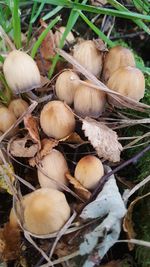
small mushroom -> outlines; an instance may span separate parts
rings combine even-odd
[[[42,187],[46,187],[62,190],[60,184],[65,185],[67,185],[67,181],[65,175],[67,171],[68,173],[68,168],[67,163],[62,153],[57,150],[53,149],[53,150],[41,160],[41,171],[39,168],[38,171],[38,179],[41,186]],[[53,180],[49,179],[48,177],[52,178]],[[44,175],[45,172],[47,175],[48,176]],[[56,183],[53,181],[54,180],[56,181]],[[42,169],[43,171],[43,173],[42,173]]]
[[[40,121],[41,127],[45,134],[56,139],[61,139],[66,137],[71,134],[74,130],[75,126],[75,118],[69,107],[68,108],[60,101],[51,101],[47,103],[43,108],[40,115]]]
[[[0,130],[3,134],[4,133],[16,122],[16,118],[14,113],[10,111],[7,107],[3,106],[0,106]]]
[[[116,46],[112,48],[111,48],[106,56],[104,61],[103,72],[103,79],[106,83],[110,77],[113,73],[115,71],[119,68],[128,66],[135,67],[135,62],[133,53],[127,48],[120,46]]]
[[[81,43],[74,46],[73,57],[83,66],[94,75],[97,76],[99,76],[101,72],[102,68],[103,60],[103,52],[100,52],[97,48],[95,44],[92,40],[82,41]]]
[[[145,81],[143,73],[138,69],[137,68],[128,66],[129,67],[122,67],[115,71],[109,79],[107,83],[108,88],[119,93],[124,96],[126,96],[137,101],[144,97],[145,85]],[[109,102],[111,99],[111,97],[109,97]]]
[[[65,70],[67,71],[62,72],[58,77],[56,81],[56,83],[55,88],[57,97],[61,100],[66,102],[69,106],[70,105],[73,103],[74,97],[76,90],[76,89],[79,84],[80,79],[78,75],[74,72],[70,70]]]
[[[23,209],[24,225],[23,225],[25,229],[33,233],[34,234],[41,235],[53,233],[60,230],[69,218],[70,216],[70,208],[65,196],[62,192],[53,189],[47,188],[40,188],[42,189],[35,190],[35,191],[24,196],[21,202]],[[14,226],[14,227],[17,226],[18,221],[14,211],[13,209],[10,214],[10,224]]]
[[[91,117],[96,118],[100,116],[104,110],[105,105],[106,101],[106,95],[104,92],[82,84],[77,87],[74,98],[74,107],[75,111],[79,116],[84,117],[88,116]],[[85,81],[89,83],[91,82],[89,81]]]
[[[16,118],[18,118],[27,110],[29,106],[27,102],[24,100],[20,98],[19,99],[15,99],[10,102],[8,109],[15,114]]]
[[[24,52],[17,50],[13,50],[13,51],[9,53],[4,62],[3,66],[3,70],[5,77],[6,80],[10,88],[13,92],[15,94],[17,94],[29,91],[33,89],[41,86],[41,82],[40,73],[37,66],[35,61],[29,55]]]
[[[59,46],[61,38],[62,38],[63,34],[65,31],[66,27],[63,26],[59,27],[56,31],[54,36],[55,38],[55,42],[57,47]],[[66,41],[65,39],[65,44],[71,44],[75,42],[75,38],[72,32],[70,31],[67,36]]]
[[[98,157],[92,155],[88,155],[80,159],[80,160],[77,164],[75,169],[75,173],[74,175],[77,180],[87,189],[90,190],[94,189],[101,178],[104,174],[104,169],[101,160],[97,158]]]

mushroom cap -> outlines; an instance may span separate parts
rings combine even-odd
[[[41,86],[41,82],[40,73],[38,68],[34,60],[29,55],[24,52],[17,50],[12,50],[14,51],[10,52],[4,62],[3,67],[3,71],[7,82],[9,86],[12,90],[14,94],[17,94],[25,92]]]
[[[60,230],[62,226],[66,223],[70,216],[70,208],[66,199],[65,195],[61,192],[53,189],[47,188],[42,188],[37,190],[36,190],[24,196],[22,202],[24,213],[24,225],[25,229],[26,229],[34,234],[40,235],[49,234]],[[12,214],[10,217],[10,223],[14,225],[15,227],[14,219],[16,215],[13,214],[13,222],[11,222]],[[17,217],[16,220],[17,222]]]
[[[56,183],[54,182],[45,175],[38,169],[38,179],[41,186],[41,187],[45,187],[57,189],[61,190],[62,189],[59,183],[67,185],[67,180],[65,176],[66,172],[68,172],[68,168],[67,163],[62,153],[57,150],[53,149],[52,151],[41,160],[41,169],[43,169],[43,172],[47,174],[49,177],[58,182],[58,183]]]
[[[126,96],[137,101],[139,101],[142,97],[143,99],[145,88],[145,81],[143,73],[138,69],[133,67],[127,66],[129,67],[122,67],[115,71],[109,79],[107,83],[108,88],[117,92],[124,96]]]
[[[19,99],[15,99],[10,102],[8,109],[15,114],[16,118],[18,118],[27,110],[29,106],[27,102],[24,100],[20,98]]]
[[[65,106],[61,101],[51,101],[47,103],[43,108],[40,115],[40,121],[41,127],[46,135],[52,137],[56,139],[60,139],[64,138],[69,135],[74,131],[75,125],[75,119],[73,114],[70,110],[70,109]]]
[[[80,159],[80,160],[77,164],[75,170],[75,178],[87,189],[94,189],[101,178],[104,174],[104,170],[101,160],[96,157],[92,155],[88,155]]]
[[[63,34],[65,31],[66,27],[62,26],[57,29],[59,30],[56,30],[55,35],[55,42],[57,47],[59,46],[60,42],[61,39]],[[65,45],[67,43],[73,43],[75,42],[75,38],[72,32],[70,31],[67,36],[65,41]]]
[[[74,107],[75,111],[78,115],[82,117],[86,117],[87,116],[96,118],[100,116],[104,110],[105,105],[106,101],[106,94],[103,92],[97,89],[92,88],[82,84],[77,87],[74,98]],[[86,81],[89,83],[90,83],[90,81]]]
[[[99,76],[101,72],[102,68],[103,60],[103,53],[99,51],[96,47],[95,43],[91,40],[86,40],[88,41],[84,41],[79,44],[75,45],[73,53],[73,57],[83,66],[94,75],[97,76]]]
[[[119,68],[128,66],[135,67],[135,62],[133,53],[127,48],[120,46],[116,46],[112,48],[111,48],[107,54],[104,61],[103,72],[103,79],[106,83],[110,77],[113,73],[115,71]]]
[[[69,105],[71,105],[73,103],[74,97],[76,90],[76,89],[79,84],[80,79],[78,75],[74,72],[70,70],[65,70],[67,71],[62,72],[58,77],[56,81],[55,88],[57,97],[61,100],[64,101]]]
[[[5,132],[16,122],[16,118],[14,113],[10,111],[7,107],[1,106],[0,107],[0,131],[4,132],[3,133]]]

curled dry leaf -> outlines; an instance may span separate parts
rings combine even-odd
[[[50,153],[52,149],[58,145],[59,141],[51,138],[48,139],[46,138],[42,140],[41,143],[41,150],[37,153],[36,157],[31,159],[29,162],[30,166],[34,167],[37,163],[38,165],[38,162],[42,160],[42,158]]]
[[[32,142],[32,139],[27,137],[23,138],[18,138],[14,140],[10,143],[10,145],[9,149],[11,154],[16,157],[24,157],[28,158],[36,156],[35,155],[38,151],[38,144],[33,144],[29,146],[27,146],[27,142]]]
[[[53,32],[51,31],[50,30],[42,42],[40,47],[40,51],[42,58],[46,59],[50,60],[49,59],[55,55],[55,48],[56,48]],[[41,19],[40,21],[42,28],[40,34],[45,30],[45,27],[46,29],[48,25]]]
[[[25,116],[24,119],[24,124],[26,129],[28,130],[29,134],[35,143],[38,143],[39,149],[40,151],[41,147],[40,136],[39,137],[38,125],[36,119],[30,114],[29,114]]]
[[[68,143],[81,144],[85,143],[85,141],[75,132],[73,132],[73,133],[64,139],[62,140]]]
[[[21,238],[19,229],[17,228],[12,227],[9,223],[6,223],[4,227],[0,229],[0,249],[1,259],[4,261],[9,261],[14,260],[19,257],[21,250]]]
[[[83,186],[79,181],[68,173],[66,173],[66,177],[70,184],[72,184],[75,190],[76,194],[80,195],[78,196],[80,197],[84,200],[88,200],[90,198],[91,194],[92,193],[85,188]]]
[[[123,149],[121,144],[118,142],[118,138],[117,133],[108,127],[103,123],[101,122],[97,122],[96,120],[86,117],[86,118],[82,120],[82,128],[84,131],[85,135],[91,143],[94,148],[95,148],[97,153],[100,158],[104,158],[106,160],[113,161],[111,162],[116,162],[120,161],[120,154],[122,150]]]
[[[134,239],[136,235],[136,233],[135,233],[133,225],[134,225],[132,218],[133,210],[135,205],[136,205],[138,201],[148,196],[150,196],[150,192],[142,196],[138,197],[133,201],[131,202],[129,206],[126,214],[123,221],[123,228],[126,233],[127,231],[127,235],[129,239]],[[128,243],[129,250],[133,250],[134,248],[135,244],[131,243]]]

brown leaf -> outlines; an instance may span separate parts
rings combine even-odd
[[[11,154],[16,157],[25,157],[29,158],[30,157],[34,157],[35,155],[38,151],[38,144],[32,144],[32,145],[28,147],[29,146],[26,146],[28,141],[33,141],[30,138],[26,137],[24,138],[18,138],[12,141],[9,148]]]
[[[55,49],[56,47],[55,42],[54,35],[52,31],[49,31],[48,33],[42,42],[40,46],[40,51],[42,58],[47,59],[49,59],[55,55]],[[46,29],[48,25],[41,19],[40,21],[42,28],[40,32],[40,35],[45,29],[45,27]]]
[[[68,143],[82,144],[86,142],[75,132],[70,135],[61,140],[62,141],[64,141]]]
[[[32,158],[29,162],[30,166],[34,167],[36,164],[37,163],[40,161],[41,161],[42,158],[50,153],[53,148],[58,145],[59,141],[51,138],[48,139],[46,138],[42,140],[41,143],[42,148],[41,149],[38,153],[35,158]]]
[[[122,150],[122,145],[118,142],[118,138],[117,133],[108,127],[103,123],[101,122],[97,122],[96,120],[86,117],[86,118],[82,120],[83,126],[82,124],[82,128],[84,131],[85,135],[91,143],[94,148],[95,148],[97,153],[100,158],[104,158],[106,160],[113,161],[111,162],[116,162],[120,161],[120,154]]]
[[[6,223],[4,227],[0,229],[0,249],[1,257],[3,261],[8,261],[13,260],[19,257],[21,250],[21,239],[20,232],[19,228],[13,227],[8,223]]]
[[[127,231],[127,235],[129,239],[134,239],[136,235],[135,231],[134,230],[134,224],[132,218],[133,210],[136,203],[140,200],[148,196],[150,196],[150,192],[142,196],[138,197],[133,201],[131,202],[129,206],[126,214],[123,221],[123,228],[126,233]],[[132,243],[128,243],[129,250],[133,250],[135,245]]]
[[[108,50],[104,42],[100,39],[96,39],[92,41],[95,43],[96,47],[99,51],[104,52],[108,51]]]
[[[107,0],[91,0],[90,3],[91,1],[91,5],[96,6],[102,6],[106,4],[107,4]]]
[[[37,142],[40,150],[41,149],[41,145],[39,133],[38,129],[38,125],[36,119],[30,114],[29,114],[25,116],[24,119],[24,124],[30,135],[34,142],[35,140],[36,144]]]
[[[91,194],[92,193],[85,188],[83,186],[79,181],[68,173],[66,173],[66,178],[68,179],[69,183],[70,183],[74,186],[76,194],[78,194],[82,199],[87,200],[90,198]]]

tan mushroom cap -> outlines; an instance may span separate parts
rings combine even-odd
[[[22,203],[24,211],[24,225],[25,229],[26,229],[34,234],[41,235],[53,233],[60,230],[62,226],[66,223],[70,216],[70,208],[67,202],[65,195],[61,192],[53,189],[47,188],[42,188],[24,196]],[[13,223],[15,226],[14,219],[14,213],[12,216],[12,213],[10,217],[10,221],[11,225]],[[13,222],[11,223],[11,218],[13,218]]]
[[[53,149],[53,150],[41,160],[41,165],[41,170],[38,170],[38,179],[41,186],[42,187],[54,188],[55,189],[63,190],[60,184],[65,185],[67,185],[67,181],[65,175],[69,170],[68,169],[67,163],[62,153],[57,150]],[[52,178],[53,180],[49,179],[48,177]],[[47,175],[48,176],[44,175],[44,174],[45,172]],[[53,181],[54,180],[58,183],[53,182]],[[41,171],[42,169],[43,171],[44,173],[42,173],[42,171]]]
[[[41,127],[46,135],[52,137],[56,139],[61,139],[69,135],[74,131],[75,125],[75,119],[73,114],[70,110],[70,109],[65,106],[61,101],[51,101],[47,103],[43,108],[40,115],[40,121]]]
[[[77,164],[75,169],[75,173],[74,175],[77,180],[86,188],[90,190],[95,188],[97,184],[101,178],[104,174],[104,170],[101,160],[96,157],[92,155],[88,155],[80,159],[80,160]]]

